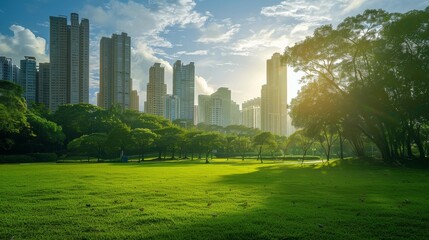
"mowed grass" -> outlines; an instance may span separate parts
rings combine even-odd
[[[119,164],[40,164],[0,165],[0,239],[300,239],[429,239],[429,170],[423,170],[349,163],[337,161],[326,167],[319,163],[301,166],[295,162],[259,163],[254,160],[246,161],[217,159],[210,164],[205,164],[201,161],[154,162]]]

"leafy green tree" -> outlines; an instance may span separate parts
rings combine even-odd
[[[108,134],[106,142],[106,146],[110,148],[111,151],[118,151],[120,152],[120,156],[121,158],[125,156],[127,148],[130,146],[130,129],[126,124],[122,123],[119,124],[113,128],[109,134]]]
[[[89,163],[90,157],[96,157],[98,162],[100,161],[101,157],[103,154],[107,139],[107,134],[103,133],[95,133],[88,135],[84,135],[78,138],[74,139],[70,142],[68,143],[67,148],[69,152],[72,152],[86,155]]]
[[[310,137],[306,130],[301,129],[292,134],[289,138],[291,142],[291,144],[296,146],[302,150],[302,160],[301,164],[303,164],[305,157],[306,156],[308,151],[313,145],[315,141],[314,138]]]
[[[244,161],[245,156],[247,152],[251,150],[251,141],[250,137],[244,136],[239,136],[233,140],[231,144],[232,144],[233,149],[235,149],[235,151],[239,152],[242,158],[242,161]]]
[[[13,140],[13,136],[19,133],[24,129],[28,128],[28,124],[25,113],[27,108],[25,101],[22,97],[22,89],[20,86],[13,83],[9,81],[0,81],[0,149],[4,151],[10,149],[14,144]]]
[[[258,156],[257,160],[260,160],[262,164],[263,163],[262,154],[262,150],[264,146],[269,147],[269,146],[273,146],[275,143],[275,138],[273,134],[269,132],[261,132],[261,133],[256,135],[253,139],[253,144],[259,148],[258,151]]]
[[[158,139],[158,135],[153,132],[149,129],[140,128],[136,128],[131,130],[131,139],[132,141],[139,150],[140,151],[139,160],[140,163],[140,158],[143,162],[144,160],[144,154],[147,149]]]
[[[171,122],[164,118],[160,116],[144,113],[139,112],[132,110],[126,110],[122,113],[116,113],[120,118],[122,122],[123,122],[128,125],[131,129],[138,128],[144,128],[149,129],[152,131],[154,131],[171,126]]]
[[[44,152],[57,151],[63,148],[65,137],[64,133],[62,132],[62,128],[55,123],[44,118],[34,114],[30,111],[26,114],[29,125],[28,131],[23,132],[20,138],[23,142],[20,142],[20,148],[24,148],[28,152]]]
[[[230,134],[225,137],[225,143],[224,143],[225,145],[227,160],[229,160],[229,157],[231,149],[233,149],[232,142],[238,137],[235,135]]]
[[[195,138],[196,135],[203,133],[202,131],[196,129],[192,129],[192,130],[186,132],[184,137],[185,141],[186,147],[190,152],[191,150],[191,160],[194,160],[194,153],[198,152],[200,149],[200,142],[196,141]]]
[[[107,125],[107,128],[103,128],[105,123],[104,121],[107,117],[104,110],[96,106],[89,104],[82,103],[80,104],[68,104],[60,106],[56,112],[52,116],[54,121],[62,127],[68,142],[83,135],[87,135],[96,132],[109,132],[112,128],[119,121],[112,121],[115,123]]]
[[[193,139],[193,141],[199,143],[199,147],[201,152],[205,153],[205,163],[210,163],[208,159],[210,155],[213,151],[214,150],[219,148],[222,147],[224,141],[223,137],[220,133],[216,132],[203,132],[203,133],[195,135]]]
[[[158,150],[159,154],[159,158],[161,158],[161,154],[163,153],[165,160],[165,156],[167,151],[171,151],[172,157],[173,160],[175,157],[175,152],[177,149],[183,137],[184,130],[178,127],[174,126],[164,128],[154,131],[159,135],[159,139],[156,142],[156,147]]]

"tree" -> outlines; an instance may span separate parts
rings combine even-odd
[[[159,139],[156,142],[156,147],[159,153],[159,157],[160,159],[163,152],[164,156],[164,160],[167,151],[170,150],[172,154],[172,159],[176,158],[175,157],[175,151],[176,151],[183,136],[184,131],[180,128],[175,126],[171,126],[169,127],[164,128],[154,131],[159,135]]]
[[[89,163],[90,157],[95,157],[97,158],[97,162],[99,162],[102,155],[104,151],[104,149],[107,139],[107,134],[103,133],[95,133],[88,135],[84,135],[78,138],[73,139],[72,141],[68,143],[67,148],[69,152],[73,152],[77,153],[86,154]]]
[[[195,135],[193,139],[194,141],[199,143],[200,150],[205,153],[205,163],[210,163],[208,159],[210,154],[211,153],[216,149],[222,146],[223,142],[223,138],[221,134],[217,132],[203,132],[203,133]]]
[[[62,128],[55,123],[44,118],[34,114],[29,110],[26,115],[29,126],[27,131],[23,131],[19,138],[20,140],[20,148],[24,149],[28,152],[46,152],[57,151],[63,148],[64,144],[65,136],[62,130]]]
[[[4,151],[10,149],[14,143],[12,137],[28,127],[28,124],[25,113],[27,108],[25,101],[22,97],[22,88],[18,85],[15,84],[9,81],[0,81],[0,149]]]
[[[238,137],[235,135],[227,135],[225,138],[226,142],[225,140],[225,146],[226,150],[227,160],[229,160],[229,157],[230,151],[232,148],[232,142]]]
[[[106,144],[112,151],[118,151],[119,149],[121,160],[126,154],[126,149],[129,147],[130,143],[130,128],[125,124],[121,123],[114,127],[110,132],[107,137]]]
[[[275,139],[273,134],[269,132],[263,132],[261,133],[256,135],[253,139],[253,144],[258,147],[259,147],[257,160],[260,160],[263,164],[262,153],[263,146],[271,146],[275,144]]]
[[[251,141],[249,137],[245,136],[239,136],[232,141],[232,146],[235,150],[235,151],[239,152],[242,158],[242,161],[244,161],[245,156],[246,152],[250,151],[251,147]]]
[[[140,163],[140,158],[143,162],[144,160],[144,153],[147,148],[157,140],[158,136],[158,135],[154,133],[149,129],[140,128],[136,128],[131,130],[131,139],[132,141],[139,150],[140,151],[139,160]]]
[[[353,130],[357,129],[377,146],[385,161],[391,163],[401,158],[413,157],[412,144],[417,146],[421,158],[425,156],[422,142],[421,126],[428,124],[427,111],[421,111],[429,107],[429,101],[427,97],[429,93],[429,68],[427,63],[429,59],[429,48],[427,41],[429,34],[428,27],[429,9],[422,11],[413,11],[403,14],[390,14],[381,10],[367,10],[362,14],[347,18],[335,29],[329,25],[321,27],[315,30],[313,35],[285,50],[285,57],[290,65],[306,73],[302,81],[311,84],[316,81],[319,87],[325,85],[330,86],[320,91],[328,95],[340,96],[338,103],[344,104],[338,127],[339,137],[346,136],[350,142],[355,141],[359,135]],[[359,141],[352,144],[359,153]],[[319,126],[330,125],[323,121]],[[353,129],[346,134],[341,134],[346,130]]]
[[[298,147],[302,150],[302,159],[301,164],[303,164],[305,157],[308,151],[313,145],[314,141],[315,141],[314,138],[308,136],[309,134],[304,131],[306,130],[301,129],[292,134],[289,138],[290,140],[292,145],[294,145]]]
[[[61,126],[66,136],[67,141],[71,141],[72,139],[77,138],[83,135],[88,135],[92,133],[99,132],[105,132],[107,133],[118,124],[120,123],[119,119],[112,115],[108,115],[108,112],[98,107],[91,104],[82,103],[78,104],[68,104],[60,106],[56,112],[52,116],[54,122]]]

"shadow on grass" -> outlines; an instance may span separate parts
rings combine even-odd
[[[395,169],[381,165],[372,165],[367,162],[346,161],[333,161],[328,164],[276,164],[268,163],[262,164],[253,172],[223,176],[219,181],[213,183],[226,185],[233,189],[246,189],[236,192],[237,199],[234,212],[224,212],[212,209],[208,205],[207,212],[196,224],[184,225],[170,223],[170,231],[147,236],[151,239],[429,239],[429,216],[429,199],[424,192],[417,190],[428,186],[429,175],[420,171]],[[211,164],[240,165],[257,163],[225,161],[213,161]],[[186,164],[201,164],[192,162]]]

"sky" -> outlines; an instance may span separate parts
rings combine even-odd
[[[228,87],[232,92],[232,99],[240,104],[245,101],[260,96],[261,87],[266,81],[266,61],[276,52],[283,53],[285,48],[298,42],[311,35],[315,28],[327,24],[338,25],[344,18],[362,13],[366,9],[383,9],[389,12],[404,12],[414,9],[423,9],[429,5],[429,0],[247,0],[112,0],[108,1],[94,0],[77,0],[69,1],[47,0],[21,0],[17,1],[0,1],[0,56],[11,57],[16,65],[25,56],[35,56],[38,62],[49,62],[49,16],[67,16],[70,22],[70,13],[75,12],[82,18],[90,19],[90,103],[96,104],[96,94],[99,90],[99,43],[102,36],[110,37],[114,33],[126,32],[131,36],[132,46],[132,57],[131,75],[133,79],[133,89],[138,90],[140,97],[140,109],[143,109],[143,103],[146,99],[146,88],[149,76],[149,67],[159,61],[165,68],[165,81],[167,85],[167,93],[172,93],[172,66],[177,59],[185,63],[194,62],[196,69],[196,95],[213,93],[218,87]],[[301,86],[299,80],[302,74],[294,72],[292,68],[288,68],[288,99],[295,97]]]

